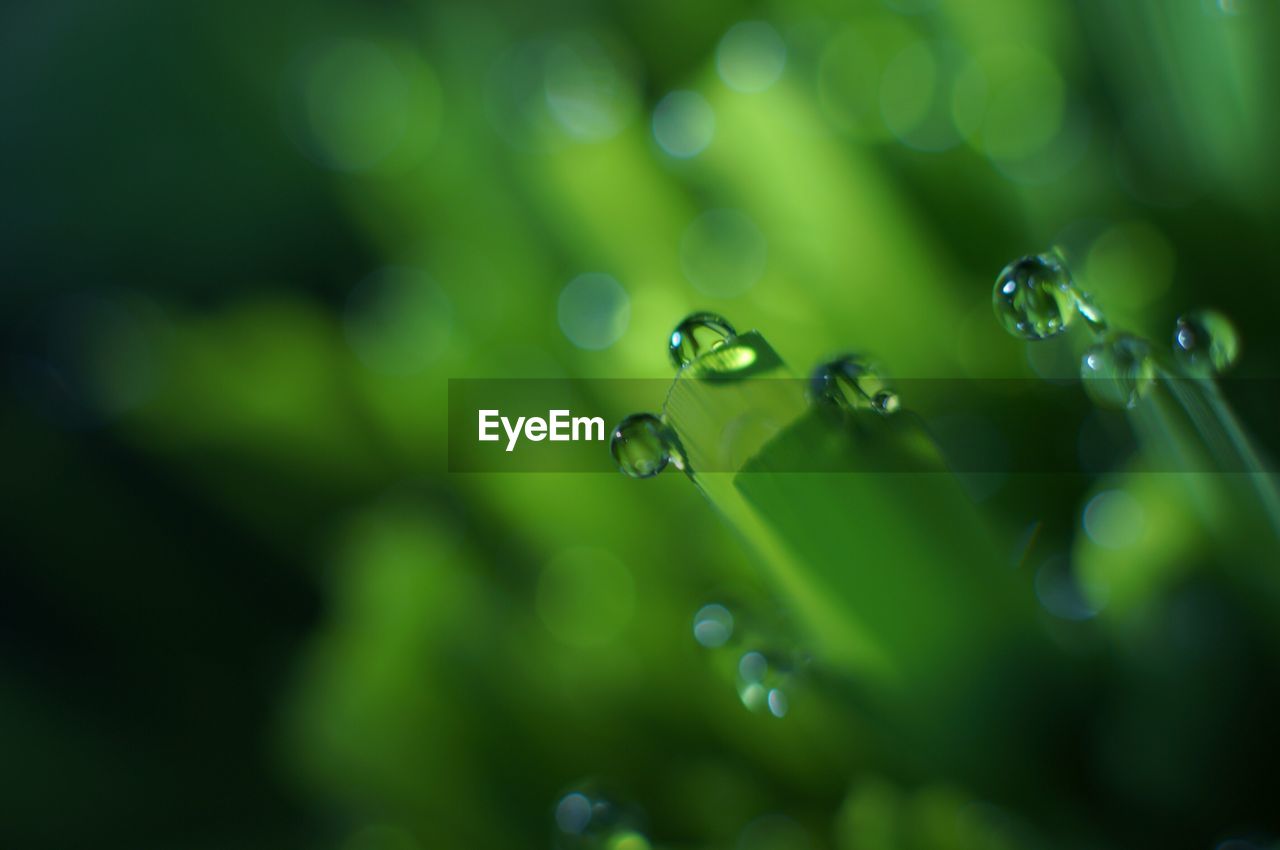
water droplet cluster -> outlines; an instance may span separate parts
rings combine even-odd
[[[673,461],[678,468],[685,469],[684,457],[675,434],[662,418],[650,413],[636,413],[628,416],[617,425],[612,434],[610,449],[618,469],[631,478],[650,478],[660,473]],[[711,312],[698,312],[688,316],[675,327],[668,340],[668,353],[673,364],[678,370],[687,367],[703,356],[726,348],[737,337],[736,329],[724,318]]]
[[[1054,254],[1043,254],[1016,259],[999,273],[993,289],[993,305],[998,322],[1013,336],[1030,341],[1046,340],[1065,331],[1079,316],[1098,338],[1082,356],[1080,372],[1086,391],[1099,405],[1127,409],[1134,408],[1162,373],[1162,367],[1147,341],[1129,334],[1111,332],[1104,316],[1088,295],[1075,284],[1061,259]],[[1238,335],[1228,319],[1214,310],[1197,310],[1179,317],[1173,335],[1173,352],[1182,371],[1189,377],[1207,378],[1224,373],[1238,361],[1240,345]]]
[[[742,704],[752,712],[765,713],[777,718],[783,718],[790,710],[790,692],[797,665],[794,654],[764,648],[765,644],[776,645],[776,641],[763,640],[749,627],[743,628],[724,604],[710,603],[699,609],[693,619],[693,636],[701,646],[718,652],[725,666],[731,664],[736,691]]]
[[[775,660],[771,662],[768,656],[758,650],[749,650],[740,657],[738,665],[738,693],[743,705],[753,712],[767,712],[777,718],[785,717],[791,705],[785,687],[788,671]]]
[[[698,376],[722,378],[748,369],[756,363],[759,349],[739,338],[733,326],[725,317],[709,312],[697,312],[688,316],[674,328],[668,340],[668,355],[678,371],[697,364]],[[900,398],[875,363],[860,355],[846,354],[818,365],[810,375],[808,392],[811,404],[839,412],[868,411],[883,415],[893,414],[901,407]],[[613,431],[610,450],[620,471],[632,478],[648,478],[659,474],[669,462],[688,472],[687,464],[677,436],[663,418],[651,413],[636,413],[625,418]]]
[[[649,850],[650,844],[641,828],[643,820],[642,814],[636,807],[623,805],[599,789],[597,782],[587,781],[580,784],[560,798],[554,810],[555,833],[556,837],[555,846],[564,850],[596,850],[601,847],[613,850]]]

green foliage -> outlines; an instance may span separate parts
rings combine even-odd
[[[742,848],[1204,847],[1276,836],[1277,684],[1276,395],[1264,391],[1280,355],[1274,238],[1280,183],[1275,97],[1280,9],[1266,2],[863,0],[850,4],[405,2],[31,4],[6,16],[3,241],[6,404],[0,728],[0,846]],[[602,447],[599,474],[449,474],[448,378],[670,378],[672,327],[699,310],[721,311],[747,333],[696,361],[644,409],[663,411],[686,456],[646,482],[615,475]],[[991,312],[991,280],[1011,259],[1053,248],[1118,327],[1167,352],[1175,327],[1219,340],[1197,360],[1238,366],[1239,383],[1170,382],[1167,363],[1126,413],[1098,412],[1078,385],[1082,331],[1030,347],[1004,333]],[[901,385],[898,413],[815,411],[798,376],[848,350],[875,356]],[[612,831],[563,829],[557,805],[586,789],[628,816]],[[733,633],[713,647],[694,640],[692,616],[709,602],[733,612]],[[987,465],[951,475],[949,433]],[[627,392],[604,383],[591,403],[626,414]]]

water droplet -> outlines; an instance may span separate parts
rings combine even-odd
[[[604,847],[610,850],[648,850],[650,844],[641,830],[644,815],[637,807],[621,804],[603,791],[595,781],[587,781],[580,784],[560,799],[555,808],[556,846],[565,850],[599,850]]]
[[[713,603],[702,607],[695,615],[693,629],[694,636],[698,643],[707,648],[717,648],[727,643],[733,633],[734,621],[732,614],[725,606]]]
[[[1010,334],[1028,340],[1041,340],[1060,334],[1073,320],[1077,310],[1077,297],[1068,272],[1058,259],[1047,254],[1020,258],[1004,268],[997,278],[993,291],[993,305],[998,320]]]
[[[1213,375],[1220,374],[1231,368],[1238,361],[1240,347],[1238,333],[1229,319],[1221,313],[1211,310],[1196,310],[1179,317],[1176,324],[1173,340],[1175,353],[1182,364],[1190,373],[1200,375],[1209,374]]]
[[[736,335],[736,331],[728,321],[719,315],[708,312],[699,312],[689,316],[677,325],[669,339],[669,353],[672,361],[678,369],[687,366],[704,353],[723,346]]]
[[[693,91],[674,91],[663,98],[654,109],[652,121],[652,131],[657,144],[670,156],[683,159],[692,157],[702,152],[712,142],[715,131],[715,115],[710,105],[702,95]]]
[[[772,663],[764,653],[753,650],[743,653],[738,662],[738,694],[745,707],[754,712],[767,711],[775,717],[782,718],[790,708],[785,686],[790,682],[790,666],[785,659],[780,663]]]
[[[763,680],[768,671],[768,662],[765,656],[757,651],[749,651],[742,656],[739,662],[739,674],[744,681],[757,683]]]
[[[1156,375],[1156,365],[1146,341],[1128,334],[1114,334],[1087,349],[1081,362],[1081,375],[1086,391],[1099,405],[1126,409],[1134,407],[1154,382]]]
[[[589,825],[592,815],[592,802],[588,797],[580,792],[573,792],[564,796],[557,805],[555,813],[555,818],[557,825],[562,832],[578,835],[583,833]]]
[[[885,390],[876,394],[872,400],[873,407],[880,413],[887,414],[895,412],[900,406],[900,399],[896,392]]]
[[[815,368],[810,378],[809,393],[811,401],[815,404],[846,409],[861,410],[870,409],[882,414],[892,413],[900,407],[900,400],[897,394],[891,389],[877,366],[859,355],[846,354],[824,363]]]
[[[613,457],[620,471],[632,478],[648,478],[659,474],[671,459],[671,446],[666,425],[658,417],[648,413],[638,413],[626,417],[613,431],[610,448]]]
[[[619,282],[609,275],[598,273],[585,273],[574,278],[560,292],[557,309],[558,321],[561,329],[569,341],[580,348],[594,351],[606,349],[618,341],[626,331],[630,320],[631,307],[629,295]]]

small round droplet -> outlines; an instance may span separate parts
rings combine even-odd
[[[555,820],[560,830],[570,834],[579,835],[585,832],[590,823],[593,811],[593,804],[587,796],[580,792],[573,792],[564,796],[557,805],[555,813]]]
[[[689,316],[679,323],[670,335],[668,348],[671,359],[677,369],[687,366],[704,353],[723,346],[736,335],[736,331],[728,321],[719,315],[708,312],[699,312]]]
[[[856,410],[870,409],[882,414],[894,413],[900,406],[900,398],[888,385],[878,367],[859,355],[846,354],[824,363],[815,368],[810,378],[809,391],[811,402],[817,405]]]
[[[789,701],[784,691],[778,688],[773,688],[768,693],[767,700],[767,704],[771,714],[777,718],[781,718],[785,716],[789,708]]]
[[[637,413],[626,417],[613,431],[610,448],[613,457],[620,471],[632,478],[648,478],[659,474],[671,459],[671,445],[665,424],[658,417],[648,413]]]
[[[702,607],[695,615],[693,629],[694,636],[698,643],[707,648],[714,648],[722,646],[732,637],[734,626],[734,620],[732,614],[725,606],[713,603]]]
[[[1086,391],[1098,404],[1108,407],[1127,409],[1134,407],[1155,381],[1156,365],[1146,341],[1128,334],[1114,334],[1087,349],[1081,362],[1081,375]]]
[[[786,690],[791,677],[790,663],[785,659],[769,658],[762,651],[752,650],[741,655],[738,665],[738,695],[745,707],[754,712],[766,712],[778,718],[784,717],[788,711],[789,703]]]
[[[889,390],[885,390],[877,393],[873,398],[872,402],[874,409],[883,414],[889,414],[895,412],[900,406],[900,399],[896,392]]]
[[[761,682],[764,678],[768,671],[768,661],[762,653],[757,651],[750,651],[743,654],[739,662],[739,675],[746,682]]]
[[[647,850],[650,846],[641,829],[645,816],[636,806],[620,802],[593,780],[585,780],[559,799],[554,811],[555,831],[554,846],[560,850]]]
[[[1186,370],[1194,375],[1218,375],[1230,369],[1238,360],[1240,347],[1238,333],[1229,319],[1221,313],[1211,310],[1196,310],[1179,317],[1176,324],[1173,340],[1175,353]]]
[[[998,320],[1010,334],[1028,340],[1040,340],[1050,338],[1065,330],[1075,317],[1077,310],[1077,296],[1067,270],[1057,258],[1046,254],[1021,258],[1006,266],[998,276],[993,291],[993,305]]]

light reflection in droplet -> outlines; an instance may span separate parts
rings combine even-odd
[[[716,63],[720,77],[731,89],[746,93],[760,92],[769,88],[780,78],[786,63],[786,47],[781,37],[773,26],[763,21],[745,21],[732,26],[718,44]]]
[[[703,96],[697,92],[681,90],[671,92],[662,99],[654,109],[652,128],[655,140],[665,153],[677,158],[687,158],[695,156],[707,148],[713,140],[715,131],[715,116],[711,106]]]
[[[785,692],[777,688],[773,688],[768,693],[767,700],[767,704],[771,714],[777,718],[781,718],[785,716],[789,709],[789,702]]]

